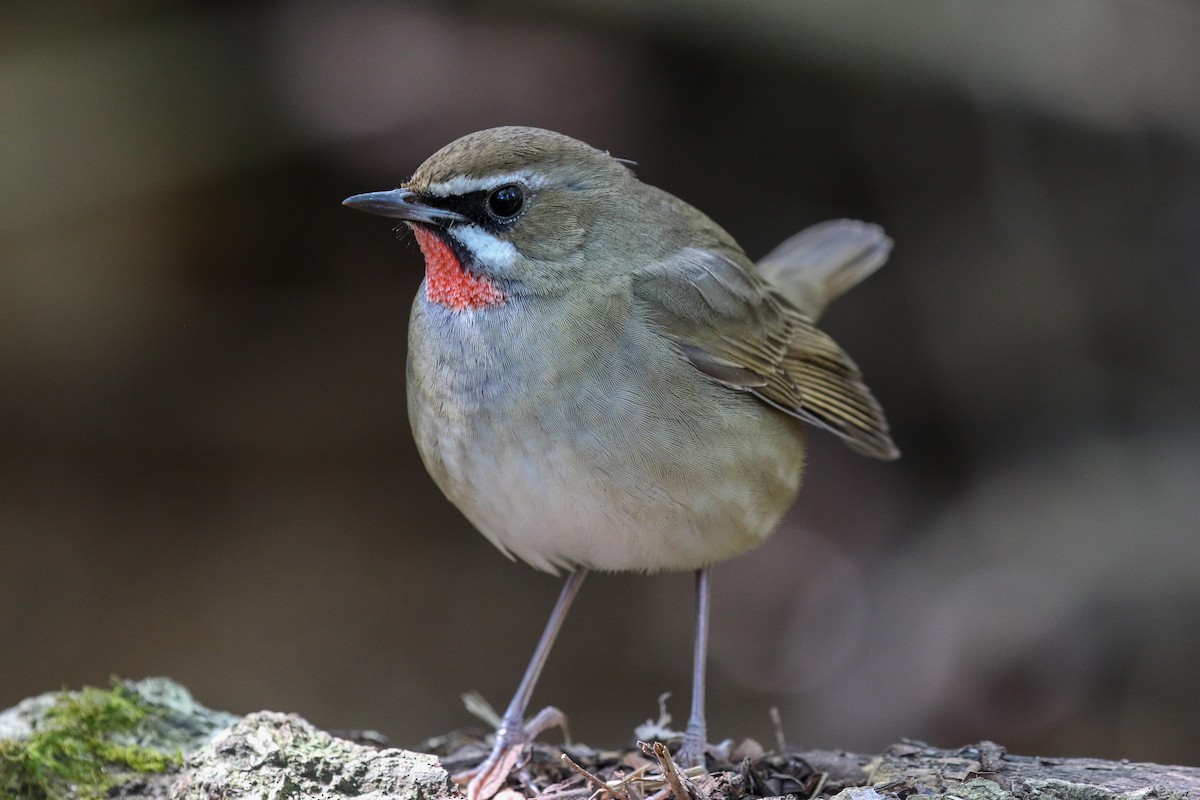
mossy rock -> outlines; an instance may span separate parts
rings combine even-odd
[[[207,709],[196,703],[186,689],[166,679],[152,678],[136,682],[113,681],[108,689],[87,687],[79,691],[63,691],[34,697],[0,714],[0,798],[7,800],[96,800],[113,796],[119,785],[135,782],[143,787],[142,796],[163,794],[173,772],[182,765],[184,754],[206,742],[215,732],[237,722],[237,716]]]
[[[242,717],[201,707],[182,686],[166,679],[157,678],[134,682],[113,681],[110,688],[51,693],[30,699],[0,714],[0,800],[227,800],[231,798],[303,798],[307,800],[457,800],[461,797],[435,756],[361,745],[320,731],[298,716],[264,711]]]

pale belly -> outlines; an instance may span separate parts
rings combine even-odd
[[[757,546],[769,536],[798,491],[803,470],[803,424],[709,381],[682,361],[668,362],[635,391],[630,387],[648,372],[609,358],[591,359],[588,371],[539,370],[525,358],[523,368],[494,369],[495,359],[452,357],[427,341],[423,347],[410,346],[409,411],[416,442],[428,470],[443,492],[488,539],[505,553],[549,573],[578,565],[601,570],[688,570],[715,563]]]

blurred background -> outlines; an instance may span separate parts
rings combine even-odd
[[[213,708],[294,711],[327,728],[375,728],[401,746],[472,723],[458,696],[473,688],[504,707],[558,592],[558,581],[503,559],[443,499],[421,467],[406,424],[403,375],[407,312],[423,273],[417,248],[382,220],[341,208],[346,195],[394,187],[440,145],[477,128],[519,123],[557,129],[638,163],[638,174],[706,210],[757,258],[801,226],[843,215],[882,223],[897,243],[889,266],[830,309],[824,325],[854,355],[887,410],[904,459],[891,465],[859,458],[828,436],[814,434],[808,484],[774,540],[716,570],[710,688],[711,735],[772,739],[771,705],[794,745],[876,751],[904,735],[951,747],[989,737],[1015,752],[1196,763],[1200,745],[1200,287],[1200,6],[1181,0],[992,3],[570,0],[566,2],[165,2],[7,3],[0,16],[0,708],[44,690],[154,674],[172,675]],[[690,575],[590,577],[534,698],[567,710],[576,737],[595,745],[624,743],[667,690],[678,722],[687,716],[692,607]]]

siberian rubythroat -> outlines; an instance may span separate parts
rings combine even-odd
[[[568,136],[535,128],[501,127],[466,135],[436,152],[398,189],[350,197],[346,206],[403,220],[414,234],[426,261],[425,279],[412,308],[407,369],[409,414],[417,446],[431,476],[450,500],[501,551],[546,572],[569,571],[569,577],[523,680],[498,729],[491,757],[472,773],[469,794],[479,799],[497,792],[530,738],[561,715],[549,708],[527,723],[524,718],[533,688],[561,622],[587,570],[694,570],[697,574],[697,615],[692,712],[678,760],[703,765],[706,734],[703,707],[709,567],[765,541],[801,487],[807,426],[826,429],[860,453],[885,460],[898,457],[883,414],[848,355],[814,324],[827,304],[883,264],[892,244],[879,227],[846,219],[824,223],[796,234],[755,265],[726,231],[686,202],[638,180],[627,164]]]

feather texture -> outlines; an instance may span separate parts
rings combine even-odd
[[[695,368],[732,390],[749,392],[776,409],[840,436],[855,451],[888,461],[900,455],[891,439],[883,411],[864,383],[858,367],[831,337],[816,328],[812,319],[755,272],[739,252],[725,254],[710,249],[686,248],[670,259],[659,261],[632,275],[632,293],[651,321]]]

